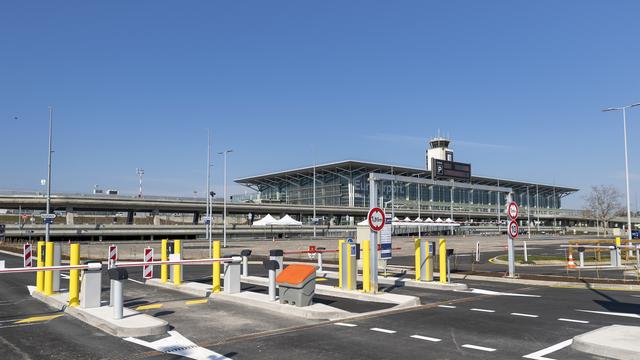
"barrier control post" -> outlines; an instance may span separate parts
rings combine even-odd
[[[245,276],[249,276],[248,267],[248,259],[252,252],[252,250],[248,249],[244,249],[241,251],[242,263],[242,275]]]
[[[269,297],[270,301],[276,301],[276,271],[279,265],[277,261],[273,260],[265,260],[263,263],[267,271],[268,269],[268,275],[269,279],[268,288]]]
[[[323,271],[323,253],[322,251],[327,249],[324,247],[317,247],[317,257],[318,271],[321,272]]]
[[[113,268],[108,270],[108,273],[113,285],[112,286],[111,291],[113,299],[113,318],[117,320],[122,319],[123,315],[123,294],[124,280],[128,279],[128,271],[124,268]]]

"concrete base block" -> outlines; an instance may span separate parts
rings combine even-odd
[[[316,284],[315,294],[343,298],[365,301],[396,304],[395,309],[420,305],[420,300],[418,297],[405,295],[394,294],[381,292],[376,294],[370,294],[357,291],[341,289],[336,287],[325,285]],[[255,276],[249,276],[247,277],[242,277],[242,282],[263,286],[268,286],[268,279]],[[329,272],[316,274],[319,277],[328,277]]]
[[[106,306],[95,308],[84,309],[79,307],[67,307],[68,293],[60,293],[48,297],[38,292],[33,291],[32,296],[37,299],[56,309],[61,310],[78,319],[111,335],[121,337],[136,337],[165,334],[169,329],[169,324],[165,321],[124,307],[122,320],[113,320],[113,308]]]
[[[579,351],[611,359],[628,360],[640,359],[640,344],[638,340],[640,337],[640,327],[636,326],[611,325],[574,337],[572,347]]]
[[[211,298],[218,301],[235,303],[247,306],[251,306],[272,312],[275,312],[290,316],[294,316],[314,320],[334,320],[346,318],[355,315],[355,314],[323,304],[316,303],[305,307],[301,307],[285,304],[281,304],[277,301],[274,302],[269,300],[269,295],[247,291],[243,292],[234,294],[219,293],[211,295]]]
[[[436,281],[428,282],[420,282],[409,278],[389,277],[378,276],[378,284],[387,285],[392,285],[398,287],[411,287],[435,290],[467,290],[468,286],[463,283],[454,283],[444,284]],[[325,277],[334,279],[338,278],[338,272],[326,272]],[[362,282],[362,277],[358,275],[358,280]]]
[[[153,278],[146,280],[145,284],[147,285],[169,289],[181,292],[187,294],[199,297],[208,297],[212,292],[212,284],[205,284],[194,282],[184,282],[180,285],[177,286],[170,282],[162,283],[160,279]]]

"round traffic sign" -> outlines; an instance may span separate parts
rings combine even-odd
[[[380,208],[376,207],[371,209],[370,210],[368,214],[368,222],[370,226],[371,230],[375,231],[377,232],[382,230],[385,224],[385,216],[384,211]]]
[[[508,228],[509,236],[514,239],[517,238],[518,234],[518,225],[516,221],[512,220],[509,224]]]
[[[508,215],[511,220],[516,220],[518,216],[518,206],[516,202],[514,201],[513,201],[509,203],[507,207],[507,211]]]

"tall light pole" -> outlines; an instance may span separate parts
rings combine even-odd
[[[209,244],[209,256],[212,257],[212,236],[211,232],[213,220],[212,217],[211,204],[212,206],[213,199],[210,195],[211,190],[210,190],[211,162],[211,144],[210,131],[211,130],[207,129],[207,149],[206,182],[206,190],[205,194],[207,200],[206,203],[206,209],[205,232],[205,237]]]
[[[48,143],[48,162],[47,185],[46,210],[46,214],[50,214],[51,185],[52,161],[52,114],[53,110],[51,106],[49,106],[49,120]],[[50,222],[53,219],[47,219],[45,226],[45,241],[48,242],[50,241]]]
[[[233,152],[232,148],[218,153],[224,156],[224,182],[223,197],[224,195],[223,204],[223,247],[227,248],[227,157],[228,153]]]
[[[603,112],[616,111],[622,111],[623,115],[623,124],[624,146],[625,168],[626,195],[627,219],[627,228],[628,238],[631,242],[632,238],[631,225],[630,196],[629,174],[628,165],[628,159],[627,136],[627,122],[626,115],[627,109],[633,107],[640,106],[640,103],[635,103],[630,105],[614,108],[607,108],[602,110]]]
[[[139,192],[138,197],[142,199],[143,193],[142,185],[143,181],[144,169],[140,168],[136,168],[136,174],[138,175],[139,179]]]
[[[317,221],[316,212],[316,163],[314,158],[313,173],[313,217],[312,221],[313,223],[313,237],[315,240],[316,236],[316,225]]]

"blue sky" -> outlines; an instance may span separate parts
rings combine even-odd
[[[54,191],[89,191],[95,184],[129,193],[137,192],[136,167],[145,168],[145,193],[188,196],[204,188],[207,127],[212,131],[215,151],[233,147],[229,160],[229,178],[348,158],[423,167],[426,140],[440,131],[452,137],[456,160],[472,163],[474,174],[562,184],[584,188],[594,184],[614,184],[623,190],[622,114],[600,112],[601,108],[640,101],[640,27],[636,26],[640,4],[636,1],[232,1],[5,1],[0,4],[0,150],[2,154],[0,189],[34,190],[46,173],[47,106],[54,105]],[[632,204],[640,187],[640,110],[631,110],[629,122]],[[221,193],[222,175],[221,158],[216,156],[214,172],[215,191]],[[582,195],[574,195],[566,201],[569,207],[581,207]],[[236,185],[231,192],[243,191]]]

